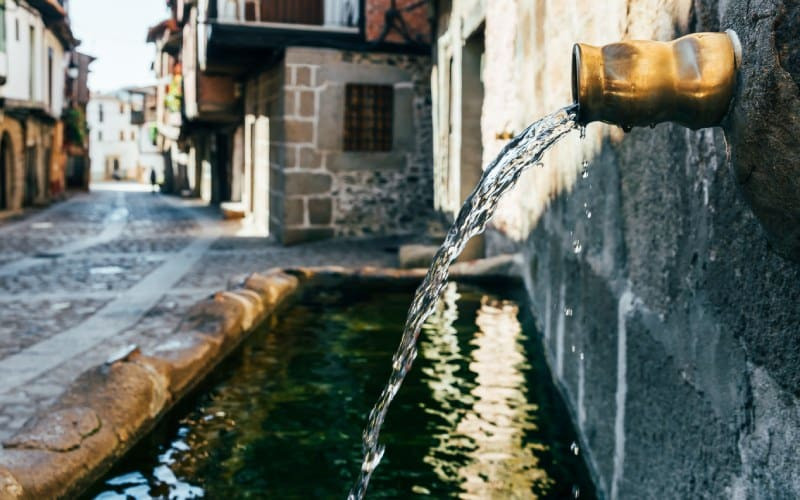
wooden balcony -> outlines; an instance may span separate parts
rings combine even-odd
[[[215,16],[217,21],[232,23],[248,23],[274,25],[298,25],[320,29],[327,29],[357,28],[358,24],[360,5],[360,0],[217,0]]]
[[[298,24],[317,25],[322,25],[324,21],[323,0],[284,0],[280,1],[266,0],[261,0],[260,4],[255,2],[248,2],[246,6],[245,17],[246,21],[253,21],[258,20],[262,22]]]

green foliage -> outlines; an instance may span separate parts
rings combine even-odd
[[[85,143],[88,132],[87,123],[83,111],[77,108],[71,108],[64,111],[62,118],[64,125],[65,142],[68,144],[83,146]]]
[[[165,106],[168,111],[175,112],[181,112],[182,96],[182,75],[174,75],[172,81],[168,87],[165,98]]]
[[[149,137],[152,144],[153,146],[157,145],[158,131],[158,127],[155,125],[151,125],[151,126],[149,130]]]

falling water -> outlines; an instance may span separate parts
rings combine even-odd
[[[535,122],[510,141],[490,165],[486,168],[478,185],[464,203],[444,242],[437,252],[424,280],[417,290],[408,314],[400,344],[393,358],[391,375],[378,400],[370,413],[367,426],[363,435],[363,461],[358,479],[349,493],[348,499],[363,499],[371,476],[383,456],[385,449],[379,442],[379,435],[390,404],[399,389],[417,354],[416,342],[424,322],[433,311],[447,280],[451,263],[457,258],[470,238],[484,231],[486,224],[492,216],[500,199],[516,182],[522,172],[531,165],[538,163],[546,150],[575,127],[577,106],[573,105],[562,109]]]

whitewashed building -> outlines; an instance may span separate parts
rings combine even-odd
[[[2,118],[0,122],[0,209],[12,209],[45,203],[64,190],[63,126],[61,118],[64,107],[65,72],[68,64],[68,54],[77,44],[70,31],[65,0],[50,0],[44,1],[0,0],[0,98],[2,102]]]
[[[146,109],[150,94],[150,89],[134,89],[105,94],[93,94],[87,106],[87,119],[89,127],[91,167],[91,177],[93,181],[130,179],[128,180],[149,181],[150,170],[156,170],[159,181],[163,178],[163,158],[153,143],[151,136],[152,120],[145,119],[151,114]]]

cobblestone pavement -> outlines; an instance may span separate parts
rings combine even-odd
[[[103,362],[119,349],[134,343],[145,349],[165,341],[186,310],[198,300],[237,281],[252,272],[278,266],[304,265],[393,266],[397,241],[385,240],[325,242],[284,248],[263,237],[247,237],[240,221],[223,221],[215,209],[201,206],[198,202],[151,194],[134,185],[108,184],[20,220],[0,222],[0,432],[0,440],[10,437],[30,417],[47,407],[81,372]]]

